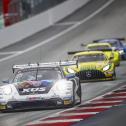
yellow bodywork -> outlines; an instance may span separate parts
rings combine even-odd
[[[88,44],[86,47],[87,49],[92,50],[96,49],[96,50],[100,49],[104,49],[104,51],[103,52],[107,55],[110,60],[111,58],[111,61],[113,61],[115,65],[115,66],[119,66],[120,64],[120,56],[119,51],[115,50],[113,50],[111,45],[108,43],[91,43],[93,44]],[[111,49],[112,50],[107,50],[107,49]]]
[[[66,75],[72,72],[71,69],[75,72],[75,74],[79,77],[81,82],[85,81],[89,80],[87,81],[94,80],[114,80],[116,78],[115,69],[115,64],[109,61],[107,56],[101,51],[84,51],[86,52],[82,52],[74,54],[72,59],[75,60],[77,60],[78,58],[78,62],[77,65],[69,66],[68,68],[68,66],[64,68],[65,73]],[[100,61],[100,60],[95,61],[91,61],[79,62],[79,58],[79,57],[86,56],[90,57],[95,56],[99,56],[97,55],[101,56],[100,55],[104,57],[104,60]],[[107,68],[108,67],[110,68]]]

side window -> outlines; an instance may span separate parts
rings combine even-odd
[[[19,73],[15,76],[14,81],[15,82],[20,82],[23,75],[22,73]]]

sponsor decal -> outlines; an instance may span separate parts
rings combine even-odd
[[[67,105],[72,103],[72,101],[70,100],[64,100],[64,105]]]
[[[23,93],[36,92],[42,92],[46,90],[46,88],[45,87],[41,87],[39,88],[27,88],[23,89],[22,93],[23,91]]]
[[[49,81],[51,80],[47,81],[49,80],[44,80],[40,81],[27,81],[17,84],[16,87],[20,95],[28,95],[39,94],[48,93],[48,92],[51,88],[53,85],[53,81]]]

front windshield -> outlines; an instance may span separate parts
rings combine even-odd
[[[89,46],[88,49],[93,50],[111,50],[111,48],[109,46],[105,45],[99,45],[95,46]]]
[[[86,55],[76,56],[72,59],[77,60],[78,60],[79,63],[86,62],[91,62],[100,61],[104,61],[106,59],[104,55],[102,54],[96,54],[92,55]]]
[[[110,41],[112,42],[108,42],[110,43],[112,47],[117,47],[118,46],[117,41]]]
[[[27,81],[34,81],[49,80],[57,80],[61,79],[61,72],[59,70],[55,69],[37,69],[39,70],[35,69],[26,69],[28,70],[25,69],[23,70],[19,70],[16,74],[13,81],[14,83],[18,82]]]

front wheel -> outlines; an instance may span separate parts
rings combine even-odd
[[[72,100],[72,104],[70,105],[74,106],[75,104],[75,87],[73,83],[73,90],[72,94],[73,94]]]
[[[112,80],[115,80],[116,78],[116,72],[114,71],[112,78]]]

